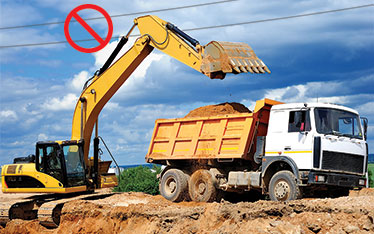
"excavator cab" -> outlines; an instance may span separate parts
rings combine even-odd
[[[56,142],[38,142],[36,146],[36,170],[45,174],[49,175],[54,178],[58,180],[64,187],[71,187],[82,186],[86,185],[85,168],[83,157],[83,143],[67,142],[62,143],[64,144],[59,144]]]
[[[36,154],[28,157],[15,159],[14,164],[4,165],[2,172],[2,189],[4,193],[17,192],[41,192],[66,193],[90,191],[95,188],[114,187],[118,185],[116,175],[112,173],[107,173],[111,161],[104,161],[98,160],[97,173],[94,168],[93,160],[89,160],[86,166],[84,156],[84,141],[69,140],[71,141],[55,141],[37,142],[36,147]],[[89,176],[95,174],[97,180],[96,184]]]
[[[2,186],[3,192],[52,192],[57,193],[78,192],[82,192],[87,190],[89,184],[86,175],[86,167],[83,158],[83,141],[64,141],[60,142],[54,141],[49,141],[47,142],[37,142],[35,156],[30,156],[26,158],[16,158],[13,163],[15,164],[5,165],[2,171]]]

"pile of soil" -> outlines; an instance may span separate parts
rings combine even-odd
[[[200,107],[189,112],[185,117],[186,118],[199,117],[207,117],[224,115],[229,114],[247,113],[251,113],[251,111],[241,103],[231,102],[232,103],[225,102],[227,103],[223,103],[215,105],[211,105]]]
[[[75,233],[175,233],[272,233],[288,234],[339,233],[345,234],[366,233],[374,233],[374,189],[364,189],[359,192],[353,192],[351,196],[332,199],[303,199],[286,203],[261,200],[254,202],[243,202],[233,203],[223,200],[219,203],[203,203],[189,202],[173,203],[160,196],[152,196],[141,193],[126,193],[116,194],[108,198],[92,201],[73,201],[66,204],[63,208],[60,226],[56,229],[47,229],[39,225],[37,220],[30,221],[12,220],[4,229],[0,229],[0,233],[56,233],[60,234]]]

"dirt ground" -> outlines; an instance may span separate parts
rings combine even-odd
[[[350,196],[331,199],[305,199],[284,203],[261,200],[256,202],[247,202],[231,203],[223,200],[219,203],[202,203],[190,202],[172,203],[159,196],[153,196],[141,193],[125,193],[115,194],[104,199],[89,201],[73,201],[66,204],[63,208],[60,226],[56,229],[48,229],[40,226],[37,220],[29,221],[13,220],[7,224],[5,228],[0,227],[0,233],[56,233],[60,234],[71,233],[176,233],[268,233],[276,234],[287,233],[374,233],[374,189],[364,189],[360,191],[351,191]],[[4,194],[1,194],[0,198],[4,200]]]

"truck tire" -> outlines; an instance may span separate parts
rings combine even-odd
[[[298,184],[297,186],[296,178],[292,172],[285,170],[278,172],[274,174],[270,181],[269,188],[269,195],[271,200],[276,201],[285,201],[296,200],[300,195],[300,190]]]
[[[199,169],[192,174],[189,181],[189,194],[192,201],[201,202],[211,202],[216,200],[217,190],[215,186],[214,179],[210,172],[207,170],[203,169]]]
[[[163,197],[171,201],[175,202],[179,202],[183,200],[186,196],[188,185],[188,181],[186,176],[185,175],[181,170],[177,169],[170,169],[164,173],[161,179],[160,186],[160,192]]]

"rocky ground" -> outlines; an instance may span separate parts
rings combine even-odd
[[[63,208],[61,223],[57,229],[48,229],[39,225],[38,221],[13,220],[7,224],[5,228],[0,227],[0,233],[57,233],[61,234],[72,233],[186,233],[296,233],[374,233],[374,189],[364,189],[360,191],[351,191],[350,196],[331,199],[305,199],[284,203],[261,200],[254,202],[245,202],[231,203],[223,200],[219,203],[202,203],[190,202],[172,203],[159,196],[152,196],[141,193],[125,193],[115,194],[104,199],[89,201],[73,201],[66,204]],[[0,200],[4,199],[4,195],[0,195]]]

